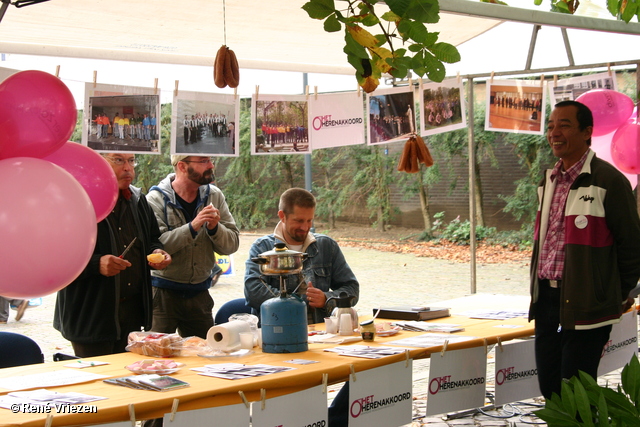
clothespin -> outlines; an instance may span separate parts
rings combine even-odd
[[[95,89],[97,82],[97,72],[98,71],[94,70],[93,75],[93,86]]]
[[[135,427],[136,421],[134,405],[133,404],[129,404],[128,407],[129,414],[131,423],[132,423],[132,427]]]
[[[237,98],[238,96],[237,91],[237,87],[235,87],[234,90],[234,98]]]
[[[540,87],[542,88],[544,84],[544,74],[541,74],[540,79]]]
[[[171,412],[170,421],[173,422],[178,408],[179,403],[179,399],[175,398],[173,401]]]
[[[158,78],[155,78],[154,81],[154,95],[157,95],[158,83]]]
[[[58,77],[59,77],[60,65],[57,65],[56,68],[55,76]]]
[[[327,393],[328,381],[328,373],[323,373],[322,376],[323,390],[323,394],[325,394]]]
[[[179,80],[175,80],[174,96],[177,96],[178,94]]]
[[[497,343],[500,350],[502,352],[504,351],[503,348],[501,340],[501,337],[498,336],[497,339]]]
[[[459,84],[461,80],[460,71],[457,71],[457,83]]]
[[[45,427],[50,427],[52,426],[53,418],[53,414],[49,413],[46,418],[45,425]]]
[[[608,75],[611,77],[612,76],[612,72],[610,64],[611,63],[607,63]]]
[[[413,89],[413,82],[411,76],[409,76],[408,79],[408,83],[409,87]]]
[[[487,338],[484,338],[483,342],[485,353],[486,354],[488,354],[488,343]]]
[[[350,370],[351,380],[355,382],[356,380],[356,375],[355,368],[353,364],[350,365]]]
[[[250,406],[250,404],[247,399],[243,391],[238,391],[239,394],[242,400],[246,407],[247,408],[251,407]]]
[[[318,94],[318,86],[314,86],[314,100],[317,100]]]
[[[558,79],[557,75],[554,75],[554,88],[558,87],[557,86]]]
[[[261,388],[263,389],[260,390],[261,396],[261,410],[264,410],[266,406],[266,389]]]
[[[256,85],[255,90],[255,98],[257,102],[258,99],[259,89],[259,85]]]
[[[423,90],[423,84],[424,82],[422,78],[420,78],[419,83],[419,90],[421,94]]]
[[[361,87],[358,83],[357,85],[357,96],[360,97],[361,93]]]
[[[492,71],[491,74],[490,79],[490,83],[493,84],[494,76],[494,71]]]
[[[306,85],[305,90],[306,101],[307,99],[308,101],[309,93],[309,85]]]
[[[409,368],[410,352],[408,349],[405,349],[405,367]]]
[[[449,340],[445,340],[443,347],[441,351],[441,357],[444,357],[444,355],[447,349],[449,342]]]

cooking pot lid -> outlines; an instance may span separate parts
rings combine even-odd
[[[297,251],[288,249],[285,243],[276,243],[274,249],[259,254],[260,257],[278,256],[285,255],[301,255],[304,253]]]

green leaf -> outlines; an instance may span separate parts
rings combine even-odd
[[[391,11],[389,11],[381,15],[380,19],[381,19],[388,22],[395,22],[401,19],[400,17]]]
[[[436,58],[444,62],[450,63],[454,63],[460,61],[461,57],[456,47],[448,43],[441,42],[433,45],[429,50],[434,54]]]
[[[577,426],[581,425],[573,418],[565,413],[547,408],[545,408],[532,412],[537,416],[544,421],[549,425],[554,426]]]
[[[598,410],[598,427],[604,427],[609,426],[609,421],[608,423],[609,416],[607,404],[603,394],[599,391],[597,404],[596,406]]]
[[[342,26],[340,22],[337,18],[335,14],[333,14],[328,17],[324,22],[324,30],[327,32],[336,32],[341,30]]]
[[[626,6],[624,10],[620,16],[622,20],[623,20],[627,23],[629,23],[631,19],[635,16],[638,9],[637,4],[630,1],[628,1]]]
[[[352,55],[358,58],[369,58],[367,50],[354,39],[349,32],[345,30],[345,46],[343,50],[347,55]]]
[[[444,65],[429,52],[425,52],[425,67],[427,71],[427,77],[434,82],[441,82],[446,75],[446,71]]]
[[[439,5],[438,0],[387,0],[386,3],[389,6],[390,10],[402,18],[409,18],[416,21],[426,23],[437,23],[439,20]]]
[[[369,13],[361,20],[362,24],[369,27],[372,26],[377,25],[380,21],[378,17],[376,15]]]
[[[541,5],[542,4],[542,0],[534,0],[534,4],[537,6]]]
[[[630,362],[622,369],[621,376],[622,387],[636,407],[640,407],[640,363],[637,356],[632,355]]]
[[[302,7],[308,14],[311,18],[316,19],[324,19],[330,15],[335,12],[335,6],[333,0],[311,0],[303,5]]]
[[[607,8],[611,15],[616,16],[618,15],[619,9],[619,0],[607,0]]]
[[[572,387],[571,388],[572,383],[571,381],[563,380],[561,384],[561,403],[563,408],[566,413],[573,416],[577,411],[577,407]]]
[[[349,64],[353,66],[356,71],[356,75],[361,77],[364,73],[364,69],[362,63],[362,58],[359,57],[355,55],[350,54],[346,52],[344,53],[347,53],[347,60]]]
[[[591,411],[590,403],[585,389],[581,382],[576,378],[574,377],[575,380],[574,385],[575,400],[576,406],[584,425],[588,427],[593,427],[593,419],[594,417]]]
[[[423,23],[414,21],[410,22],[405,33],[407,37],[418,43],[422,43],[424,44],[428,43],[428,37],[429,33],[427,29]]]
[[[419,44],[411,44],[410,46],[409,44],[408,50],[415,53],[421,51],[423,47]]]

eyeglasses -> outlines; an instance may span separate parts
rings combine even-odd
[[[115,165],[119,166],[123,166],[126,162],[127,163],[131,166],[136,167],[138,164],[135,158],[123,159],[125,158],[117,157],[108,157],[107,155],[106,159],[111,162]]]
[[[215,165],[215,163],[214,159],[210,158],[206,159],[198,160],[182,160],[182,162],[191,163],[205,164],[210,162],[213,165]]]

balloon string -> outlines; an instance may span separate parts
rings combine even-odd
[[[223,0],[223,31],[224,35],[223,37],[224,41],[224,45],[226,45],[226,5],[225,0]]]

